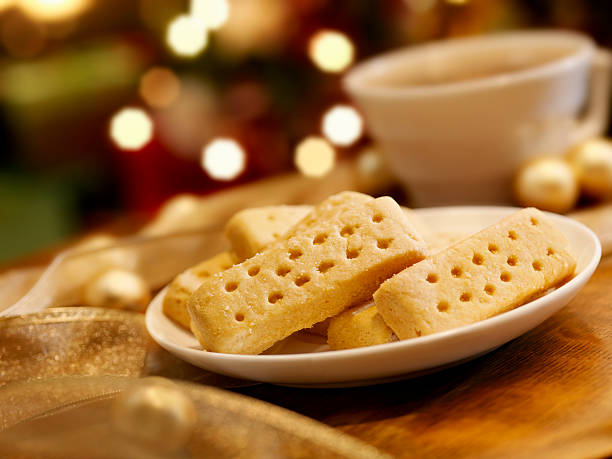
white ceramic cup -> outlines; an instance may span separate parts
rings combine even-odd
[[[575,143],[603,132],[607,122],[610,81],[610,59],[606,51],[598,50],[590,38],[576,32],[546,31],[523,31],[436,42],[391,52],[360,63],[345,76],[344,86],[363,111],[370,133],[380,145],[388,167],[406,187],[415,206],[467,203],[504,203],[511,200],[511,181],[518,168],[534,156],[561,154]]]

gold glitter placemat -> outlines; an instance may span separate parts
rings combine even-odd
[[[8,386],[0,390],[0,419],[4,428],[0,428],[0,456],[26,458],[141,458],[184,458],[188,457],[243,458],[388,458],[384,454],[372,447],[336,430],[300,415],[255,399],[205,386],[156,378],[135,379],[115,377],[68,377]]]
[[[231,387],[248,384],[242,381],[217,375],[195,367],[169,354],[155,343],[147,333],[142,313],[99,308],[79,307],[63,308],[53,308],[37,313],[0,320],[0,387],[10,383],[35,379],[65,376],[98,376],[107,375],[136,377],[156,375],[180,379],[193,380],[221,387]]]

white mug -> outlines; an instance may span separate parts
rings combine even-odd
[[[590,38],[579,33],[560,31],[521,31],[468,38],[447,40],[390,52],[359,64],[345,76],[344,86],[363,111],[370,133],[382,148],[383,157],[389,168],[406,187],[415,206],[467,203],[508,203],[511,199],[511,181],[519,167],[534,156],[561,154],[574,144],[603,132],[607,122],[610,82],[610,59],[606,51],[598,50]]]

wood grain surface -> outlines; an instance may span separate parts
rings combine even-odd
[[[240,389],[242,393],[294,410],[337,428],[397,457],[416,458],[581,458],[610,457],[612,453],[612,257],[604,260],[582,292],[565,308],[535,329],[487,355],[467,363],[432,375],[405,381],[368,387],[344,389],[302,389],[263,385]]]

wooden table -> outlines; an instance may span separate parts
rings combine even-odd
[[[241,393],[287,408],[318,420],[398,457],[433,458],[445,457],[456,458],[588,458],[612,456],[612,257],[606,257],[581,293],[566,307],[535,329],[489,354],[465,364],[421,378],[367,387],[344,389],[302,389],[263,385],[240,389]]]

